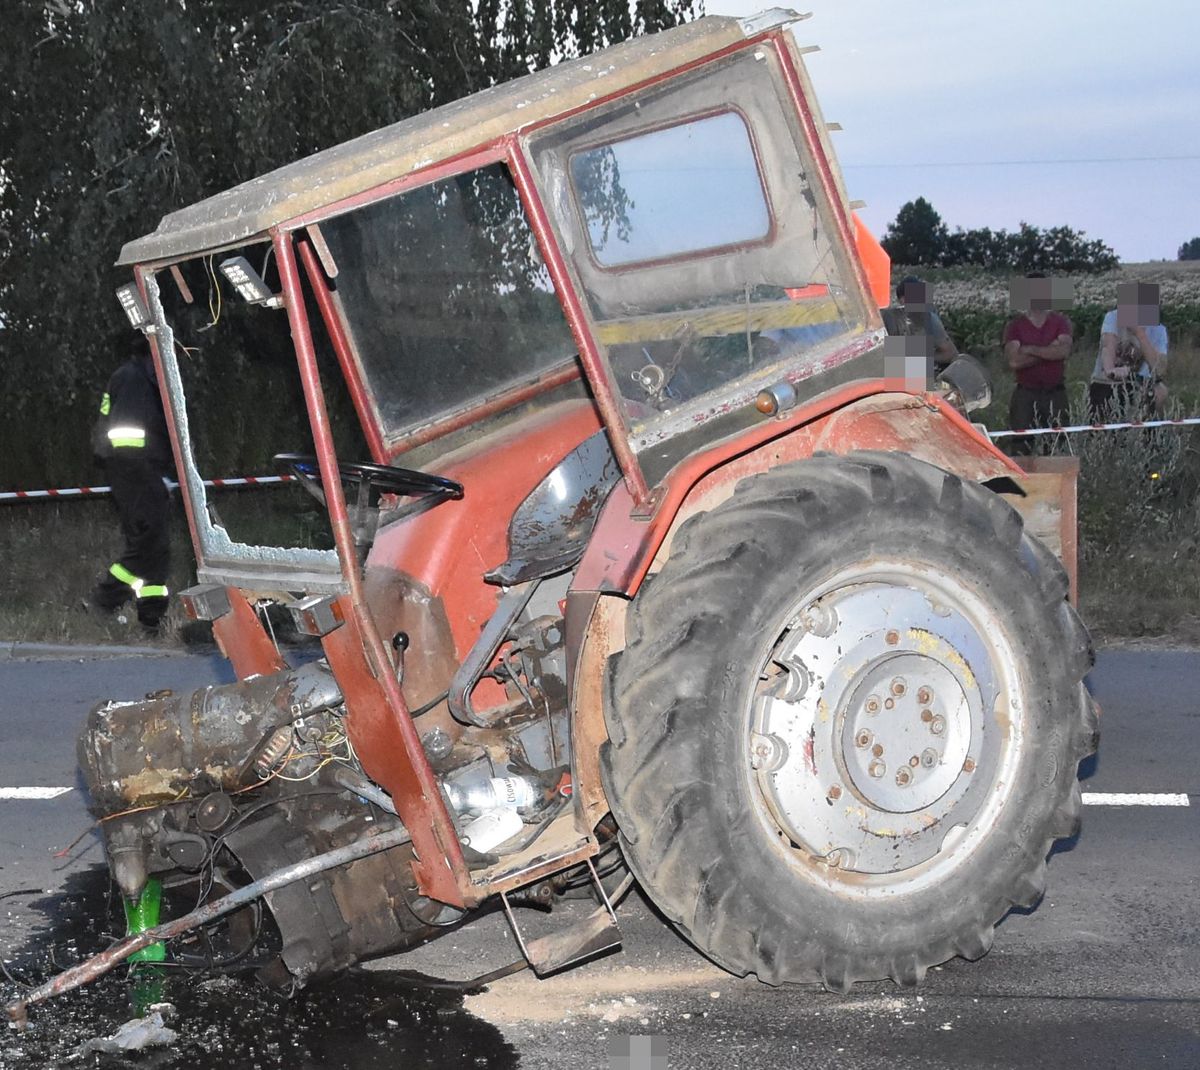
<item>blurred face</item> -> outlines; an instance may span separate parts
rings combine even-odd
[[[1012,311],[1021,312],[1044,313],[1053,310],[1068,310],[1073,304],[1073,282],[1068,278],[1034,278],[1018,277],[1010,280],[1010,307]]]
[[[915,306],[919,309],[929,303],[929,291],[926,283],[917,281],[908,281],[903,284],[901,294],[902,303],[907,307],[911,308]]]
[[[1157,284],[1132,282],[1118,284],[1117,325],[1121,328],[1144,327],[1156,325],[1160,322],[1159,315],[1159,288]]]

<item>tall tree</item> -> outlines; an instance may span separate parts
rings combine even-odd
[[[900,208],[894,221],[889,225],[881,242],[894,263],[907,265],[935,266],[942,263],[948,237],[948,229],[935,209],[925,198],[919,197]]]
[[[1178,258],[1180,261],[1187,260],[1200,260],[1200,237],[1196,237],[1181,244],[1178,251]]]
[[[29,0],[6,8],[4,49],[0,50],[0,375],[7,432],[0,483],[76,478],[86,470],[92,399],[113,366],[109,337],[121,327],[112,289],[127,277],[110,266],[122,243],[153,228],[163,214],[305,155],[503,80],[636,34],[675,24],[692,14],[691,0],[597,0],[272,0],[266,3],[232,0],[46,0],[44,7]]]

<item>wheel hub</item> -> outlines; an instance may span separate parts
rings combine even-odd
[[[960,681],[939,660],[922,654],[908,653],[881,657],[861,672],[851,687],[841,719],[840,750],[848,781],[861,799],[878,809],[901,813],[923,809],[946,795],[960,775],[969,745],[970,712],[968,698]]]
[[[1003,661],[994,639],[964,606],[974,596],[945,588],[934,575],[910,574],[900,577],[863,577],[819,590],[799,604],[769,655],[753,711],[748,756],[771,821],[790,844],[836,868],[888,875],[919,865],[960,840],[982,809],[1000,772],[1011,732],[999,731],[995,711],[1008,702]]]

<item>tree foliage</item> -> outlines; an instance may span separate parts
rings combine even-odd
[[[1182,261],[1187,260],[1200,260],[1200,236],[1191,239],[1180,245],[1178,252],[1178,260]]]
[[[949,230],[931,204],[922,197],[902,205],[881,242],[895,263],[931,267],[971,266],[1021,273],[1030,271],[1087,273],[1111,270],[1119,265],[1115,251],[1100,239],[1088,240],[1084,232],[1063,226],[1044,229],[1022,222],[1016,232],[986,228]]]
[[[10,439],[0,484],[79,478],[87,470],[92,402],[117,360],[113,339],[124,327],[112,291],[129,276],[111,266],[122,243],[153,229],[162,215],[298,158],[474,91],[639,33],[663,28],[691,15],[692,0],[516,0],[282,0],[260,4],[239,0],[49,0],[8,5],[0,69],[5,104],[0,109],[0,365]]]
[[[894,221],[890,223],[881,242],[894,263],[909,265],[933,266],[939,264],[944,256],[948,237],[948,228],[931,204],[922,196],[908,202],[900,208]]]

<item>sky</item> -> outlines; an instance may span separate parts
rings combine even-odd
[[[800,45],[818,45],[822,51],[804,57],[826,120],[844,127],[832,135],[850,197],[868,202],[862,218],[880,236],[905,201],[924,195],[950,226],[1015,229],[1022,220],[1041,227],[1067,225],[1107,242],[1125,262],[1175,258],[1181,243],[1200,234],[1200,3],[1185,0],[924,0],[920,4],[874,0],[811,0],[796,8],[813,16],[791,28]],[[769,6],[762,0],[708,0],[705,13],[745,17]]]

